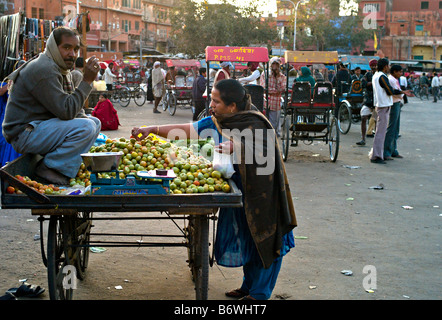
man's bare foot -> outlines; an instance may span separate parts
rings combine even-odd
[[[40,162],[37,166],[35,172],[36,176],[37,176],[46,180],[51,183],[58,185],[68,185],[69,183],[69,178],[67,177],[55,170],[47,167],[43,162],[44,161],[40,161]]]

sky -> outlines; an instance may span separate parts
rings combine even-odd
[[[261,0],[263,1],[259,1],[261,8],[264,12],[265,17],[266,16],[270,13],[271,13],[275,14],[277,10],[276,0]],[[243,4],[247,4],[252,0],[231,0],[230,2],[234,3]],[[220,1],[218,0],[208,0],[209,3],[217,3]],[[347,15],[346,12],[341,12],[340,15]],[[296,3],[298,1],[296,0],[292,0],[292,2]],[[355,2],[355,4],[357,8],[357,4]],[[205,1],[203,0],[198,0],[201,1]]]

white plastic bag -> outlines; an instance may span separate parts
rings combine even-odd
[[[235,172],[232,161],[231,156],[232,158],[232,155],[223,153],[220,153],[216,151],[214,151],[213,158],[213,169],[220,172],[221,173],[223,177],[228,179],[232,177]]]

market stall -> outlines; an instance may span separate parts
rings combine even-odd
[[[180,146],[179,141],[165,142],[154,136],[151,136],[137,143],[134,139],[109,139],[102,145],[92,147],[89,153],[82,155],[84,161],[76,178],[72,180],[70,186],[55,187],[38,182],[33,172],[41,156],[28,154],[16,159],[0,169],[1,183],[1,208],[14,209],[31,209],[32,215],[38,216],[41,226],[40,230],[48,230],[46,235],[41,234],[40,244],[43,261],[47,268],[49,293],[51,299],[73,299],[73,288],[65,285],[66,270],[74,268],[79,279],[83,279],[87,268],[90,247],[186,247],[188,252],[188,262],[194,280],[197,299],[208,299],[208,287],[209,267],[213,262],[213,252],[210,256],[209,222],[212,221],[214,228],[218,207],[242,207],[242,194],[232,180],[223,177],[213,168],[209,157],[200,156],[194,151],[206,148],[207,140],[202,147],[198,141],[188,147]],[[113,236],[137,237],[141,236],[128,233],[106,234],[104,240],[92,231],[92,221],[107,220],[117,221],[126,220],[171,220],[181,232],[177,235],[142,234],[144,241],[113,241]],[[125,213],[120,216],[104,217],[92,213],[115,212]],[[146,212],[145,217],[131,216],[129,212]],[[153,212],[162,212],[161,217],[152,215]],[[49,222],[48,228],[44,228],[43,222]],[[184,222],[182,227],[176,222]]]

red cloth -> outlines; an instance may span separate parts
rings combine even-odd
[[[102,102],[98,102],[93,111],[92,115],[98,118],[101,122],[101,130],[105,131],[106,130],[117,130],[120,124],[119,119],[117,113],[109,99]]]

